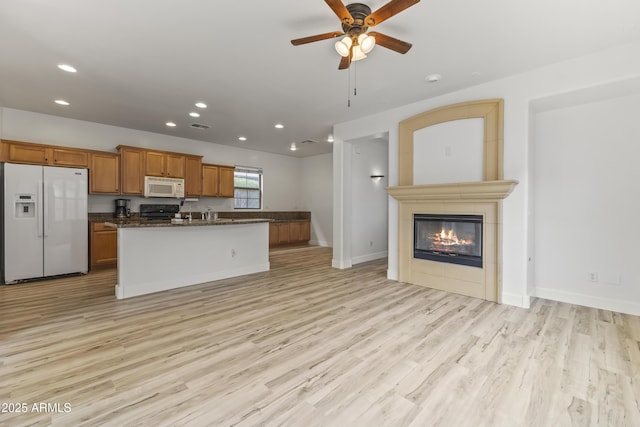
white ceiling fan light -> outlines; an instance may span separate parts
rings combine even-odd
[[[351,61],[357,61],[363,59],[364,59],[368,56],[362,51],[360,45],[356,45],[355,47],[354,45]]]
[[[364,55],[370,52],[375,46],[375,36],[372,36],[365,33],[363,33],[358,36],[358,44]]]
[[[335,44],[335,48],[338,53],[343,57],[347,57],[349,55],[350,49],[353,43],[350,37],[344,37],[343,39],[336,42]]]

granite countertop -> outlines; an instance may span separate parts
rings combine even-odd
[[[200,219],[195,219],[190,222],[184,219],[182,223],[173,223],[168,220],[149,220],[113,219],[105,221],[105,225],[114,228],[137,228],[160,227],[178,227],[201,226],[211,226],[234,225],[269,222],[273,221],[270,219],[259,218],[243,219],[232,219],[221,218],[221,219],[208,221]]]
[[[230,212],[222,211],[218,211],[219,219],[249,220],[247,219],[268,219],[274,222],[307,222],[311,220],[311,212],[307,211],[250,211],[246,212],[240,211],[234,211]],[[113,212],[103,212],[99,213],[89,213],[89,222],[108,222],[118,224],[122,224],[123,222],[142,221],[138,212],[132,212],[130,218],[115,218]],[[192,214],[199,219],[200,215],[200,211],[193,211]],[[183,211],[182,214],[184,215],[190,211]]]

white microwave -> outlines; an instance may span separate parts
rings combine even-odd
[[[184,179],[178,178],[168,178],[149,176],[145,176],[144,183],[144,196],[149,197],[184,198]]]

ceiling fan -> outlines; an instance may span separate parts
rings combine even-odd
[[[340,70],[349,68],[351,62],[365,58],[367,53],[377,44],[402,54],[406,53],[412,46],[411,44],[378,32],[366,33],[369,28],[379,24],[417,3],[421,0],[392,0],[372,13],[370,7],[361,3],[352,3],[345,6],[341,0],[324,0],[341,21],[343,31],[335,31],[291,40],[292,45],[296,46],[313,42],[345,36],[342,40],[335,43],[335,48],[342,57],[338,67]]]

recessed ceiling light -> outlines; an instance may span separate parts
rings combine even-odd
[[[170,122],[166,122],[166,126],[171,127],[176,127],[176,123],[169,121]]]
[[[72,73],[76,73],[77,71],[78,70],[74,67],[70,65],[66,64],[59,64],[58,67],[60,69],[67,72]]]
[[[246,137],[242,136],[241,136],[237,139],[240,141],[246,141],[247,139]]]
[[[426,79],[429,83],[434,83],[440,80],[443,77],[439,74],[431,74],[427,76]]]
[[[333,135],[330,134],[327,139],[327,142],[331,143],[335,142],[334,141]]]
[[[65,106],[69,106],[70,104],[70,103],[66,101],[61,99],[56,99],[58,100],[53,101],[57,104]]]
[[[198,102],[194,105],[198,108],[204,109],[208,107],[207,106],[204,102]]]
[[[275,128],[280,129],[284,128],[284,125],[279,123],[278,123],[274,125]]]
[[[290,147],[290,151],[296,151],[297,149],[296,145],[294,144],[296,143],[292,143]]]
[[[200,117],[200,114],[196,112],[190,112],[189,115],[190,116],[195,118]]]

